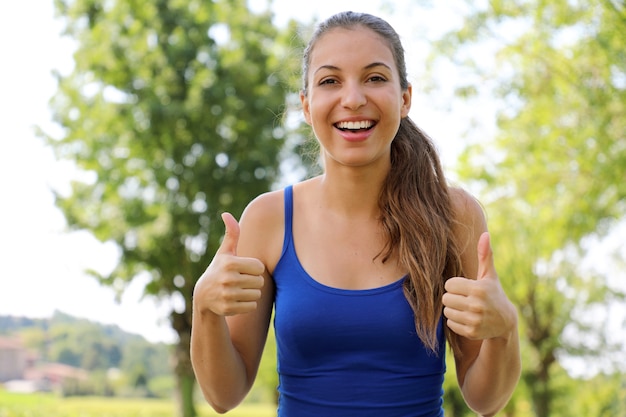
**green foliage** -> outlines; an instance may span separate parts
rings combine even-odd
[[[476,415],[467,406],[459,389],[456,371],[454,363],[454,357],[451,350],[449,348],[446,352],[446,361],[447,367],[443,386],[444,394],[443,402],[446,417],[473,417]]]
[[[252,16],[243,2],[157,1],[109,2],[102,6],[86,1],[57,2],[58,10],[66,18],[68,34],[80,41],[75,57],[76,68],[70,76],[59,78],[59,91],[52,103],[56,121],[65,128],[63,137],[48,140],[60,157],[70,159],[81,169],[92,174],[93,181],[73,183],[71,196],[58,196],[57,200],[71,227],[90,230],[101,240],[114,240],[123,252],[117,270],[101,279],[110,285],[117,279],[130,280],[140,272],[149,272],[152,280],[145,290],[153,294],[179,293],[188,299],[194,283],[205,265],[206,255],[215,252],[222,232],[219,213],[227,209],[238,215],[252,197],[270,187],[278,175],[276,156],[281,149],[284,137],[278,126],[285,95],[280,69],[280,45],[276,45],[277,30],[272,26],[269,15]]]
[[[573,414],[603,417],[620,416],[626,415],[626,376],[623,374],[615,373],[613,374],[599,374],[592,379],[576,385],[575,393],[577,399],[574,404],[575,408],[572,409]]]
[[[170,398],[175,389],[175,382],[173,376],[170,374],[167,375],[159,376],[152,378],[148,381],[147,388],[148,392],[152,393],[154,397],[159,398]]]
[[[245,401],[260,403],[272,403],[277,404],[278,400],[278,384],[277,361],[277,354],[274,327],[270,326],[267,339],[259,367],[258,373],[253,388]]]
[[[523,390],[537,416],[579,415],[580,411],[571,408],[576,391],[558,361],[566,355],[588,358],[609,357],[616,346],[608,345],[605,327],[589,317],[610,303],[624,299],[624,292],[609,285],[606,278],[596,271],[582,269],[580,260],[585,256],[585,239],[590,236],[604,237],[626,214],[626,88],[626,8],[622,2],[600,1],[533,0],[512,2],[492,1],[482,5],[467,1],[467,15],[463,26],[447,34],[434,48],[438,53],[431,63],[436,69],[443,55],[465,71],[462,83],[456,86],[460,98],[470,101],[488,96],[498,101],[497,132],[494,139],[484,138],[466,149],[459,160],[459,174],[477,193],[487,209],[494,245],[495,260],[504,286],[519,309],[523,359]],[[614,363],[616,371],[624,364]]]

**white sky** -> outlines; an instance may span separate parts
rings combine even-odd
[[[52,1],[27,0],[0,3],[0,140],[0,189],[2,193],[0,209],[0,313],[35,317],[49,317],[55,309],[74,315],[103,322],[119,324],[127,330],[144,334],[152,340],[172,340],[172,334],[167,327],[158,325],[158,319],[165,316],[150,302],[138,302],[142,290],[138,285],[131,287],[121,305],[115,302],[112,290],[101,286],[81,271],[87,268],[106,270],[116,260],[113,248],[102,245],[86,233],[69,234],[65,232],[65,222],[61,212],[55,207],[50,185],[62,187],[71,173],[71,165],[56,162],[52,154],[34,134],[34,125],[51,126],[47,104],[56,87],[51,71],[56,68],[67,73],[71,68],[71,42],[60,38],[60,24],[54,20]]]
[[[48,101],[57,88],[50,72],[55,69],[67,74],[72,68],[72,42],[60,37],[61,23],[54,19],[52,0],[0,1],[0,288],[0,314],[48,317],[56,309],[72,315],[102,322],[118,324],[125,330],[141,334],[153,341],[173,341],[174,335],[167,322],[170,301],[141,300],[142,282],[138,280],[126,291],[120,303],[116,303],[112,289],[102,286],[83,272],[87,267],[107,272],[117,258],[115,248],[100,243],[87,233],[66,233],[64,217],[55,206],[50,186],[63,189],[72,173],[71,164],[56,162],[52,154],[34,134],[35,124],[52,130]],[[460,17],[454,10],[454,2],[440,2],[436,8],[428,12],[415,6],[417,0],[387,1],[394,4],[392,15],[381,10],[376,2],[353,1],[323,0],[296,2],[289,0],[275,0],[273,8],[277,23],[281,25],[291,18],[307,21],[317,18],[322,19],[342,10],[367,11],[387,19],[402,36],[407,55],[409,75],[414,85],[412,117],[438,142],[445,165],[453,164],[455,153],[462,147],[460,131],[467,124],[468,108],[458,111],[457,104],[449,106],[451,111],[438,110],[421,98],[415,80],[420,71],[420,63],[427,55],[427,38]],[[492,108],[482,107],[488,126]],[[253,7],[264,7],[265,0],[251,0]]]

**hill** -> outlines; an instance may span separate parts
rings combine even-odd
[[[157,391],[163,391],[163,385],[171,386],[170,347],[164,343],[151,343],[142,336],[126,332],[116,325],[107,325],[72,316],[56,310],[50,318],[34,318],[0,315],[0,336],[17,338],[28,351],[32,361],[39,364],[48,363],[62,364],[87,371],[92,379],[92,386],[103,386],[102,390],[113,391],[111,384],[120,386],[118,391],[131,392],[140,391],[149,395],[157,395],[147,388],[151,381],[160,380],[161,388]],[[115,381],[110,381],[113,374]]]

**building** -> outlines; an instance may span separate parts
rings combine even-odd
[[[35,357],[28,352],[19,339],[0,336],[0,384],[8,391],[24,392],[51,391],[78,393],[88,380],[88,374],[85,370],[58,363],[38,363]]]
[[[12,380],[19,380],[24,379],[25,372],[28,365],[27,360],[27,351],[24,347],[19,339],[4,337],[0,337],[0,383]]]

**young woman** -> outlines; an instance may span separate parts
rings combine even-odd
[[[481,415],[493,415],[506,404],[521,374],[516,310],[501,288],[494,266],[484,215],[478,203],[462,189],[448,188],[433,144],[409,119],[412,89],[407,80],[403,49],[397,34],[385,21],[371,15],[346,12],[331,17],[319,26],[304,53],[301,100],[304,116],[320,144],[324,173],[318,177],[258,197],[248,205],[239,223],[229,214],[222,215],[227,230],[221,247],[195,287],[191,349],[194,370],[205,398],[219,412],[229,411],[243,400],[255,378],[274,307],[280,386],[278,416],[443,416],[442,397],[446,338],[453,349],[459,385],[468,406]]]

